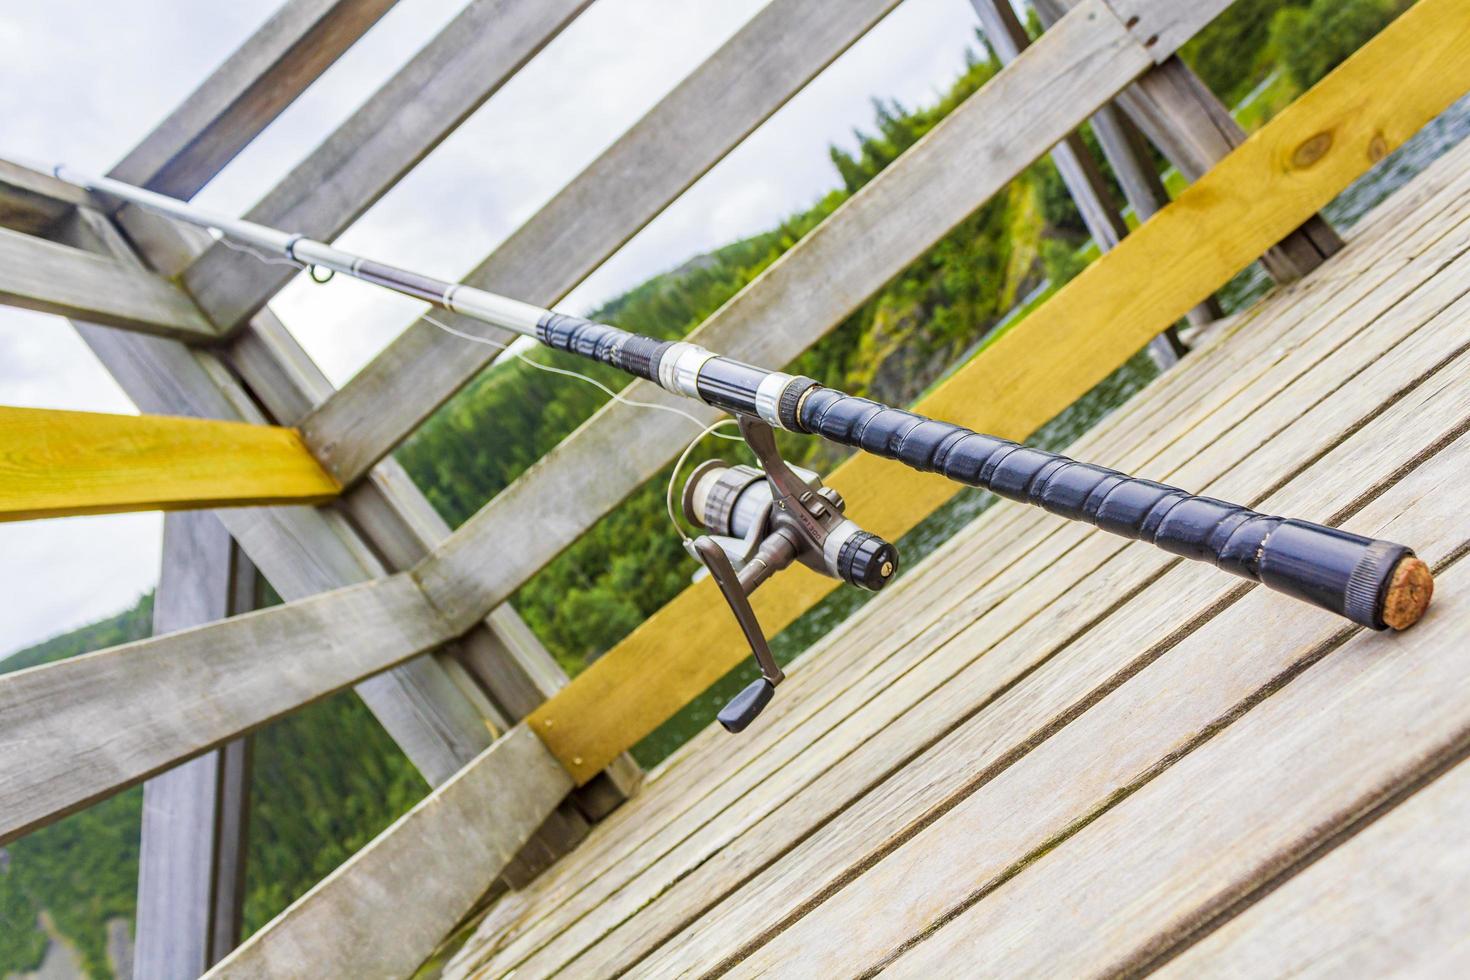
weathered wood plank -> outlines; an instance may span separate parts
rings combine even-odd
[[[0,303],[67,317],[73,316],[120,328],[196,341],[214,339],[218,333],[185,293],[168,281],[144,270],[132,269],[104,257],[0,227]]]
[[[280,595],[289,600],[377,577],[385,571],[380,561],[337,512],[304,507],[232,508],[217,512],[234,537]],[[212,355],[163,338],[146,337],[73,321],[80,335],[139,408],[147,412],[264,422],[258,407],[227,368]],[[434,658],[418,658],[355,686],[358,694],[431,785],[446,779],[489,744],[490,735],[479,712]],[[98,213],[80,209],[72,229],[77,244],[106,251],[121,261],[140,263],[116,229]]]
[[[964,959],[1005,974],[1142,968],[1220,911],[1303,862],[1338,834],[1349,834],[1364,818],[1452,760],[1463,757],[1470,737],[1462,628],[1470,611],[1470,566],[1461,560],[1441,574],[1443,599],[1412,636],[1358,635],[1237,721],[898,959],[889,969],[894,976],[932,976],[936,964]],[[1087,902],[1058,902],[1059,896],[1081,894]],[[1033,926],[1044,915],[1046,930]]]
[[[295,430],[246,423],[158,416],[135,416],[54,410],[0,407],[0,424],[5,434],[4,452],[0,457],[0,522],[72,515],[293,503],[323,503],[336,497],[339,488],[308,453]]]
[[[1278,239],[1470,87],[1470,22],[1454,6],[1433,2],[1417,6],[1255,135],[1114,250],[1101,257],[1035,313],[919,403],[918,411],[1006,437],[1023,438],[1098,382],[1160,330],[1213,292],[1260,253],[1261,243]],[[747,655],[745,644],[709,582],[690,588],[532,716],[537,731],[579,778],[595,771],[614,753],[636,742]],[[534,479],[518,481],[465,525],[417,572],[438,604],[456,618],[481,604],[496,584],[487,549],[504,547],[504,515],[513,505],[521,514],[556,509],[555,490],[538,490],[538,500],[518,499]],[[860,455],[839,467],[830,480],[873,532],[894,540],[959,489],[947,481]],[[793,569],[778,592],[758,591],[752,601],[767,630],[777,631],[837,585],[815,574]],[[798,268],[804,245],[815,247],[820,228],[741,295],[762,302],[780,290],[759,288],[784,268]],[[1082,11],[1078,8],[1012,65],[1019,68]],[[817,297],[834,297],[840,258],[821,266],[831,288],[815,291]],[[607,411],[579,431],[579,442],[590,443],[599,421],[614,417]],[[783,297],[785,321],[820,320],[819,316],[792,316],[796,300]],[[1064,362],[1033,357],[1037,349],[1068,351]],[[618,432],[623,468],[631,464],[624,431]],[[1406,84],[1384,88],[1377,81],[1396,72]],[[864,257],[876,252],[875,234],[865,230]],[[664,668],[651,677],[643,667],[652,657]],[[1092,87],[1086,97],[1094,101],[1111,93]],[[564,515],[546,515],[549,526],[567,522]],[[555,466],[542,465],[534,476],[554,474]],[[547,460],[567,456],[568,443]],[[1080,93],[1074,104],[1092,108]],[[739,296],[724,311],[741,307]],[[786,359],[753,357],[756,363]]]
[[[1126,546],[1100,533],[1054,521],[1033,555],[999,555],[988,566],[1002,569],[1001,581],[981,582],[974,601],[944,616],[924,637],[887,643],[888,664],[848,664],[849,687],[823,715],[808,722],[808,739],[827,732],[815,745],[788,733],[794,743],[773,754],[800,761],[778,774],[740,774],[748,792],[705,830],[680,844],[659,869],[557,936],[553,944],[516,967],[536,975],[555,966],[635,909],[638,915],[599,940],[591,954],[593,972],[629,965],[697,909],[714,901],[843,808],[854,793],[902,766],[907,758],[943,734],[1120,601],[1178,562],[1143,545]],[[1405,356],[1396,373],[1381,369],[1374,387],[1362,385],[1292,424],[1288,436],[1277,435],[1269,462],[1257,452],[1276,426],[1267,408],[1254,425],[1236,426],[1214,453],[1180,452],[1198,483],[1231,498],[1259,499],[1259,483],[1319,455],[1343,433],[1350,433],[1408,378],[1417,378],[1412,360]],[[1369,351],[1352,350],[1337,359],[1372,358],[1385,342],[1411,331],[1418,320],[1410,318],[1374,335],[1358,332]],[[830,875],[818,866],[783,882],[795,905]],[[1309,478],[1294,498],[1267,502],[1307,513],[1323,495]],[[1399,458],[1363,436],[1358,460],[1374,458],[1391,474]],[[1205,568],[1194,570],[1209,590],[1230,594],[1241,587]],[[713,917],[740,935],[753,932],[727,903]],[[769,895],[740,912],[772,916],[784,907]],[[1455,343],[1448,314],[1433,335],[1440,348]],[[1283,404],[1301,404],[1308,393],[1297,389],[1280,397]],[[946,756],[970,774],[973,753]],[[1331,385],[1342,376],[1326,368],[1314,383]],[[1178,604],[1156,601],[1153,607],[1177,616]],[[919,794],[912,787],[891,797],[906,802]],[[1127,643],[1111,643],[1108,652],[1135,649]],[[516,964],[511,949],[496,968]],[[726,948],[716,943],[698,945],[703,950]],[[972,575],[944,576],[970,583]],[[1111,560],[1127,549],[1130,560]]]
[[[528,729],[518,725],[297,901],[210,972],[207,977],[319,977],[325,972],[340,976],[404,977],[413,973],[441,939],[470,909],[573,786],[571,779]],[[412,892],[412,900],[404,901],[406,884]]]
[[[1001,187],[1084,117],[1097,101],[1123,85],[1148,62],[1099,1],[1073,13],[826,220],[690,336],[694,341],[754,363],[785,364],[833,327],[871,292]],[[455,532],[416,572],[440,607],[471,622],[492,607],[673,456],[688,435],[688,420],[613,404],[603,410]],[[1023,135],[1003,134],[1016,101],[1046,84],[1053,98],[1038,108]],[[595,665],[570,686],[595,700],[611,693]],[[628,389],[635,398],[673,403],[678,399],[648,383],[636,383]],[[602,729],[609,721],[597,712],[579,716],[575,728]],[[667,695],[661,684],[684,670],[659,671],[654,700]],[[563,761],[601,753],[553,747]],[[685,409],[709,419],[714,410],[681,400]],[[955,168],[954,159],[984,160],[986,168]],[[600,479],[584,479],[593,460]],[[618,708],[603,703],[601,711],[620,715]],[[733,659],[714,665],[719,675]],[[499,559],[487,563],[490,548]]]
[[[0,755],[6,759],[6,778],[0,781],[0,843],[259,727],[279,716],[434,647],[448,634],[444,623],[408,576],[396,575],[207,625],[0,677]]]
[[[463,281],[549,307],[563,297],[896,5],[896,0],[856,0],[836,6],[809,0],[773,0],[479,265]],[[494,349],[452,337],[420,318],[333,397],[300,423],[314,452],[346,484],[352,484],[494,358]],[[509,337],[478,322],[440,312],[435,317],[456,329],[508,342]]]
[[[357,218],[570,22],[591,0],[474,0],[312,153],[245,215],[249,220],[329,241]],[[297,272],[289,267],[264,263],[216,243],[185,270],[183,281],[212,321],[228,332],[241,325]]]
[[[90,197],[78,188],[24,166],[0,159],[0,227],[31,235],[44,235],[76,206],[91,206]]]
[[[796,725],[861,679],[870,693],[883,690],[895,677],[886,660],[905,669],[922,659],[924,653],[979,613],[975,607],[950,612],[934,602],[947,591],[931,587],[930,581],[965,583],[959,591],[975,590],[995,603],[1017,587],[988,581],[996,569],[1017,570],[1028,550],[1038,548],[1058,529],[1056,520],[1026,509],[1000,507],[988,513],[973,532],[964,535],[927,562],[924,574],[898,582],[879,604],[867,606],[867,630],[862,629],[863,614],[828,638],[816,663],[802,662],[792,673],[782,696],[769,712],[777,723],[763,725],[734,744],[715,735],[709,741],[724,747],[703,764],[682,763],[676,771],[659,775],[655,796],[678,805],[667,815],[639,806],[600,841],[605,845],[630,843],[628,847],[604,847],[599,873],[576,867],[583,853],[559,876],[564,887],[546,887],[504,900],[493,918],[509,912],[510,918],[487,922],[486,934],[506,945],[519,935],[513,910],[519,905],[530,922],[574,898],[577,906],[557,915],[562,922],[602,903],[613,890],[634,877],[638,871],[707,821],[718,817],[725,832],[731,831],[730,813],[741,813],[741,823],[754,816],[751,800],[741,802],[739,795],[773,777],[774,769],[802,751],[808,740],[834,725],[838,714],[806,723],[806,735]],[[1164,380],[1143,399],[1137,399],[1087,436],[1084,455],[1134,470],[1148,458],[1119,458],[1102,436],[1108,429],[1147,444],[1162,417],[1176,433],[1197,428],[1218,394],[1227,399],[1253,359],[1270,358],[1270,350],[1298,350],[1304,341],[1275,331],[1251,330],[1232,339],[1228,358],[1211,352],[1183,367],[1181,378]],[[1320,310],[1315,315],[1318,330],[1330,324],[1340,345],[1384,307],[1379,303],[1343,316],[1340,311]],[[1333,291],[1333,297],[1350,299],[1375,275],[1391,275],[1380,261],[1360,276],[1341,270],[1353,286]],[[719,893],[714,882],[697,882],[688,900],[697,904]],[[878,612],[897,605],[905,609],[904,622],[922,625],[895,630],[891,619]],[[1178,405],[1158,404],[1160,390],[1174,387],[1188,397]],[[1247,406],[1267,404],[1280,382],[1253,395]],[[770,830],[778,847],[790,828],[786,820],[777,820]],[[800,832],[812,808],[800,808],[790,816]],[[739,914],[726,908],[720,915],[741,935]],[[673,818],[697,801],[698,811],[673,828]],[[963,545],[974,536],[988,543],[983,553]],[[804,710],[793,717],[781,718],[781,709],[791,704]],[[1411,242],[1391,244],[1396,253],[1418,248]],[[942,628],[937,636],[928,630],[920,627],[939,620]],[[1241,347],[1261,347],[1254,356],[1246,349],[1238,361],[1234,356]],[[967,565],[946,561],[958,555],[970,557]],[[993,625],[991,635],[1003,635],[1010,627]],[[1171,476],[1165,469],[1149,474],[1163,480]],[[1223,418],[1214,423],[1216,432],[1231,423]],[[1321,357],[1308,348],[1296,357]],[[841,793],[815,809],[841,801]],[[723,834],[708,839],[716,848]],[[1242,410],[1239,402],[1231,402],[1233,413]],[[1025,520],[1008,522],[1001,520],[1007,515]],[[646,844],[640,857],[632,847]],[[1087,532],[1068,527],[1074,537]],[[976,554],[987,557],[979,569]],[[849,699],[849,711],[862,702]],[[1158,409],[1139,418],[1143,408]],[[597,852],[596,840],[584,850]],[[1210,396],[1201,400],[1198,391],[1210,391]],[[820,869],[812,873],[813,882],[820,880]],[[676,865],[668,871],[678,877]],[[654,832],[667,825],[667,833]]]
[[[245,831],[249,796],[250,754],[248,739],[241,739],[158,775],[145,783],[140,842],[133,975],[170,980],[193,980],[238,943],[244,892]],[[153,632],[158,635],[211,622],[253,608],[255,575],[218,520],[208,513],[172,514],[165,520],[163,562],[154,605]]]
[[[108,173],[114,178],[182,199],[190,199],[240,151],[389,10],[395,0],[289,0],[237,49],[176,109]]]
[[[1194,568],[1179,568],[1072,645],[1065,663],[1049,664],[906,769],[889,790],[918,785],[925,775],[948,787],[949,800],[931,791],[926,815],[917,807],[897,821],[875,796],[865,806],[876,819],[848,824],[842,832],[877,834],[861,851],[884,857],[848,896],[835,896],[752,957],[738,972],[756,970],[875,894],[903,868],[913,877],[889,896],[906,913],[902,926],[878,925],[870,937],[854,937],[850,927],[827,934],[833,945],[804,954],[798,969],[836,958],[855,970],[878,965],[902,946],[1017,873],[1042,848],[1064,842],[1070,832],[1149,780],[1298,671],[1358,631],[1257,590],[1242,598],[1224,597]],[[1465,456],[1442,450],[1348,523],[1351,528],[1414,534],[1432,560],[1440,561],[1462,549],[1469,530],[1441,495],[1447,479],[1463,479]],[[965,866],[936,872],[942,851],[953,862],[957,828],[985,827],[986,849]],[[1196,612],[1176,630],[1160,608],[1171,590]],[[1439,404],[1460,417],[1453,427],[1464,430],[1467,402],[1440,397]],[[969,753],[975,767],[967,772],[939,758],[941,752]],[[1413,637],[1376,637],[1378,649],[1413,648]],[[1396,462],[1404,451],[1424,453],[1414,433],[1394,447]],[[1339,483],[1332,490],[1338,501],[1366,488]],[[1394,477],[1391,467],[1373,468],[1370,484]],[[1357,439],[1357,457],[1367,463],[1374,447]],[[1232,656],[1244,634],[1251,637],[1248,656]],[[907,844],[896,835],[905,824],[919,830]],[[935,890],[928,898],[913,898],[922,881]],[[1286,492],[1308,497],[1316,488],[1299,486]],[[1121,630],[1118,641],[1100,630]],[[824,831],[828,848],[837,837]]]
[[[1266,977],[1460,976],[1470,969],[1470,904],[1463,900],[1470,886],[1470,840],[1461,831],[1470,821],[1470,764],[1461,762],[1357,835],[1310,866],[1153,975],[1168,980],[1183,978]]]

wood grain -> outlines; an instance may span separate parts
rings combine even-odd
[[[1039,309],[915,407],[925,414],[1009,438],[1023,438],[1096,384],[1159,331],[1216,290],[1258,255],[1264,243],[1278,240],[1394,147],[1470,88],[1470,20],[1453,0],[1418,4],[1119,245],[1088,268]],[[532,716],[537,731],[580,779],[595,771],[611,756],[641,738],[746,656],[745,646],[708,582],[689,588]],[[894,540],[959,489],[948,481],[860,455],[841,466],[829,479],[872,532]],[[482,601],[469,590],[486,586],[483,560],[475,570],[466,562],[502,500],[515,499],[516,484],[459,531],[419,574],[445,609]],[[834,588],[832,581],[798,568],[784,577],[781,590],[757,592],[752,601],[768,632],[778,631]],[[1292,163],[1299,149],[1323,132],[1332,134],[1320,156]],[[1019,67],[1067,24],[1065,19],[1014,64]],[[1385,88],[1376,81],[1391,72],[1403,72],[1405,84]],[[1066,351],[1065,359],[1037,359],[1036,350]],[[661,664],[650,684],[647,663]],[[744,295],[758,292],[760,279]]]
[[[1400,975],[1457,976],[1470,969],[1470,904],[1463,900],[1470,883],[1470,841],[1460,830],[1470,822],[1470,765],[1463,761],[1358,834],[1155,973],[1160,979],[1286,976],[1308,978]]]
[[[186,294],[167,280],[142,270],[132,269],[104,257],[0,227],[0,303],[67,317],[76,317],[118,328],[195,341],[215,339],[217,332]]]
[[[0,757],[5,759],[5,778],[0,781],[0,844],[245,733],[284,714],[434,647],[446,634],[445,625],[408,577],[400,574],[200,627],[141,641],[0,677]]]
[[[246,423],[157,416],[134,416],[38,409],[0,407],[0,425],[6,436],[0,452],[0,522],[85,514],[277,504],[321,503],[335,498],[339,488],[307,451],[295,430]]]
[[[573,786],[568,775],[524,726],[516,726],[258,932],[205,976],[223,978],[352,976],[357,977],[408,977],[470,909]]]
[[[192,980],[239,942],[245,887],[245,855],[251,773],[249,738],[237,740],[152,778],[144,784],[139,853],[133,974],[162,980]],[[257,578],[216,517],[198,512],[170,515],[165,519],[163,559],[153,616],[154,635],[201,625],[253,608]]]
[[[1171,948],[1215,914],[1301,862],[1446,763],[1463,757],[1470,733],[1462,636],[1470,605],[1470,566],[1461,560],[1442,575],[1444,599],[1412,636],[1358,635],[1126,799],[1097,818],[1020,874],[898,958],[887,971],[894,976],[932,976],[937,964],[980,960],[998,972],[1136,969]],[[1059,895],[1084,895],[1086,902],[1057,902]],[[1048,923],[1045,931],[1033,928],[1040,916]]]

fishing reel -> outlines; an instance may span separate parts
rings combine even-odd
[[[738,416],[741,435],[760,463],[760,468],[711,460],[698,467],[686,481],[681,505],[685,517],[692,525],[709,532],[685,543],[687,551],[705,567],[718,586],[750,646],[762,676],[739,693],[717,715],[722,726],[733,734],[744,730],[770,701],[783,676],[748,599],[756,587],[795,562],[869,591],[880,591],[897,572],[898,556],[893,545],[859,527],[844,515],[845,501],[834,489],[823,486],[815,473],[789,465],[779,454],[772,427],[756,419]]]

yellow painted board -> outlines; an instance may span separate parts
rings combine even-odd
[[[72,515],[290,503],[320,503],[336,497],[340,488],[310,454],[294,429],[234,422],[158,416],[134,416],[0,406],[0,522]]]
[[[1008,438],[1023,439],[1092,388],[1158,334],[1329,202],[1349,184],[1470,89],[1470,0],[1422,0],[1248,140],[1166,207],[916,406],[916,411]],[[585,782],[749,655],[737,626],[711,583],[705,580],[678,596],[529,716],[533,728],[579,782]],[[961,489],[947,480],[859,453],[836,470],[828,482],[841,491],[851,513],[864,527],[892,540],[899,537]],[[777,633],[838,585],[797,565],[751,597],[767,632]]]

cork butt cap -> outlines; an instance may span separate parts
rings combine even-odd
[[[1416,623],[1426,611],[1433,594],[1433,578],[1428,566],[1420,559],[1410,556],[1401,560],[1394,568],[1383,603],[1382,620],[1388,626],[1396,630],[1404,630]]]

